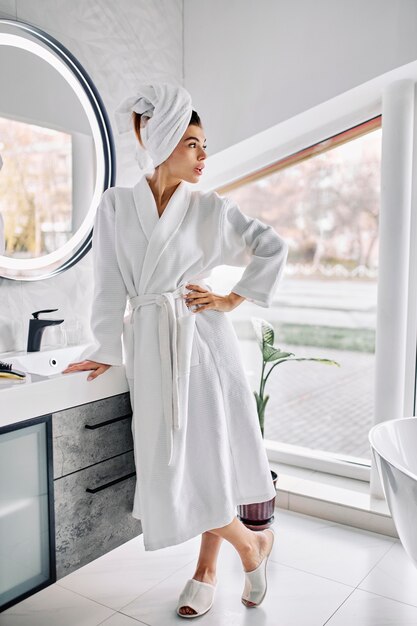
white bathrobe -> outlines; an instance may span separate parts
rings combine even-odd
[[[224,264],[246,267],[242,277],[231,290],[264,307],[269,307],[286,263],[288,246],[272,227],[242,213],[235,202],[214,192],[193,191],[186,181],[180,183],[160,217],[146,175],[132,188],[115,187],[105,190],[98,208],[93,236],[93,251],[95,282],[91,324],[97,346],[82,357],[112,365],[123,365],[121,335],[126,359],[125,365],[133,411],[132,426],[136,471],[136,487],[132,515],[141,520],[145,550],[154,550],[183,542],[207,530],[229,524],[236,515],[236,505],[272,500],[275,493],[258,419],[255,399],[244,369],[239,343],[227,313],[214,310],[195,312],[188,308],[180,294],[188,292],[184,284],[198,284],[212,291],[205,281],[214,267]],[[130,303],[126,316],[126,298]]]

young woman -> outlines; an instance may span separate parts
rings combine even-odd
[[[276,496],[259,425],[255,399],[245,374],[239,343],[228,314],[246,298],[263,307],[269,307],[284,269],[289,247],[272,227],[242,213],[235,202],[214,192],[192,191],[188,184],[196,183],[202,174],[207,154],[203,126],[186,89],[168,84],[142,85],[137,95],[126,100],[118,110],[119,131],[135,130],[141,160],[152,158],[153,175],[142,172],[134,188],[111,187],[104,192],[97,214],[93,237],[93,253],[95,280],[91,327],[98,346],[84,361],[70,364],[66,371],[95,370],[88,378],[93,380],[113,365],[122,365],[122,334],[133,415],[132,428],[137,479],[132,516],[141,519],[145,551],[177,544],[202,534],[200,554],[193,578],[188,580],[179,598],[177,614],[193,618],[206,612],[212,605],[216,583],[216,562],[222,539],[230,540],[240,555],[246,577],[242,601],[248,606],[258,606],[266,593],[266,564],[274,539],[273,531],[252,531],[236,518],[236,505],[266,501]],[[226,296],[214,293],[205,281],[214,267],[224,264],[246,267],[240,280]],[[130,311],[124,318],[127,297]]]

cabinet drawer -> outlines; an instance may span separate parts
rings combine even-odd
[[[54,481],[55,501],[56,553],[57,580],[113,549],[142,532],[141,521],[131,516],[136,482],[136,475],[124,478],[135,471],[134,457],[133,452],[128,452]],[[87,492],[87,488],[93,490],[99,488],[95,493]],[[108,484],[121,478],[123,479],[113,484]]]
[[[129,392],[122,394],[54,413],[52,418],[53,428],[53,446],[54,478],[60,477],[111,457],[133,449],[133,442],[131,426],[131,409]]]

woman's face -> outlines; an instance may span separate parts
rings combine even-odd
[[[197,183],[202,175],[204,164],[207,155],[206,150],[206,142],[203,129],[196,125],[190,124],[177,146],[168,158],[163,164],[170,176],[193,183]],[[201,174],[195,169],[200,168]]]

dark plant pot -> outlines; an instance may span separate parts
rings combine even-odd
[[[271,526],[274,521],[275,499],[275,495],[271,500],[263,502],[240,505],[237,506],[237,518],[247,527],[252,530],[263,530]],[[270,469],[275,490],[278,477],[276,472]]]

